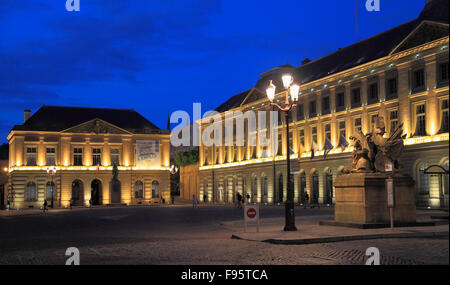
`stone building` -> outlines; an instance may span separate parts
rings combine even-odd
[[[351,147],[341,147],[357,129],[365,133],[371,132],[376,116],[383,116],[386,128],[386,137],[400,123],[404,123],[405,150],[400,160],[402,170],[412,176],[415,182],[417,206],[448,207],[448,176],[429,176],[424,172],[430,165],[440,165],[448,170],[449,158],[449,112],[448,63],[449,51],[448,1],[435,0],[428,2],[418,18],[315,60],[307,61],[297,67],[286,64],[262,73],[255,86],[232,97],[216,109],[219,114],[210,118],[224,118],[227,111],[268,111],[271,107],[265,93],[271,79],[277,87],[275,101],[283,103],[285,93],[280,77],[287,72],[294,77],[294,82],[301,85],[298,106],[290,113],[289,120],[290,136],[286,138],[284,117],[280,113],[277,142],[280,147],[276,154],[258,145],[230,146],[200,146],[200,153],[198,198],[206,194],[207,200],[217,202],[233,202],[238,191],[245,196],[249,195],[252,202],[276,203],[285,201],[287,180],[286,165],[287,150],[284,144],[288,138],[291,148],[291,159],[300,161],[300,170],[291,175],[295,202],[301,202],[306,191],[314,202],[333,204],[334,194],[333,182],[345,166],[351,164]],[[323,150],[327,139],[333,147],[325,159]],[[202,120],[201,132],[210,124],[213,120]],[[311,151],[312,145],[317,145],[313,159]]]
[[[52,199],[55,206],[68,206],[71,197],[76,205],[89,205],[89,200],[94,205],[159,203],[163,201],[170,201],[170,188],[169,175],[170,151],[169,130],[160,129],[149,121],[133,110],[121,109],[87,108],[44,106],[31,116],[29,110],[25,111],[23,124],[14,126],[8,136],[9,144],[9,169],[11,189],[13,195],[12,208],[41,207],[45,198],[50,206]],[[113,177],[113,165],[117,166],[120,188],[109,187]],[[53,166],[57,172],[53,175],[46,171]]]

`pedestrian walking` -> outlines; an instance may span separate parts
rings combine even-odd
[[[198,206],[198,202],[197,197],[194,193],[193,198],[193,208],[197,208]]]
[[[9,198],[6,203],[6,207],[8,211],[10,208],[10,203]]]
[[[203,196],[203,202],[206,203],[207,201],[207,196],[205,193]]]
[[[246,199],[247,203],[250,203],[250,196],[247,192]]]
[[[73,202],[73,198],[71,198],[69,202],[70,206],[71,211],[72,210]]]
[[[241,203],[243,199],[243,197],[240,193],[236,194],[238,195],[237,199],[238,197],[238,208],[242,208],[242,204]]]
[[[43,212],[48,211],[47,207],[48,203],[46,199],[45,198],[43,205]]]
[[[93,209],[92,208],[92,199],[89,199],[89,208]]]

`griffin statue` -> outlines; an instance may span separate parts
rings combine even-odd
[[[345,168],[346,172],[384,172],[397,171],[399,167],[398,160],[404,148],[403,140],[407,135],[402,135],[403,131],[403,124],[398,125],[395,129],[391,130],[391,134],[389,138],[384,138],[385,130],[384,118],[380,116],[375,119],[373,132],[365,135],[360,131],[356,132],[350,139],[354,148],[352,155],[352,164],[351,168]]]

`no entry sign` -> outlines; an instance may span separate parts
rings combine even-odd
[[[245,232],[247,229],[247,223],[250,222],[256,222],[257,224],[257,230],[259,233],[259,205],[257,204],[246,204],[244,208],[244,216]]]
[[[247,216],[249,219],[253,219],[255,218],[257,213],[255,209],[256,208],[251,207],[253,208],[249,208],[247,211]]]

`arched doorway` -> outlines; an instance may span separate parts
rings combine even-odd
[[[253,203],[257,203],[257,177],[255,177],[253,178],[252,189],[251,198],[249,202]]]
[[[325,174],[325,201],[323,201],[327,204],[332,204],[333,198],[333,181],[332,170],[329,168],[328,168]]]
[[[300,173],[299,189],[298,198],[300,203],[304,204],[305,202],[306,184],[306,175],[304,171]]]
[[[55,183],[53,182],[47,182],[46,187],[46,193],[45,198],[47,201],[51,201],[53,196],[53,200],[56,200],[56,190]]]
[[[76,180],[72,182],[72,195],[71,197],[73,201],[73,205],[78,206],[83,206],[84,194],[84,189],[83,184],[80,180]]]
[[[265,177],[262,177],[262,202],[267,203],[268,201],[268,180],[267,176],[263,176]]]
[[[283,200],[283,176],[281,173],[278,178],[278,188],[277,195],[276,199],[277,197],[276,202],[281,203]]]
[[[311,179],[311,191],[312,191],[310,199],[311,199],[311,203],[316,204],[318,204],[319,200],[319,178],[318,171],[316,171],[312,174]]]
[[[96,179],[94,179],[91,183],[91,199],[92,205],[101,205],[102,203],[102,184],[100,180]]]

